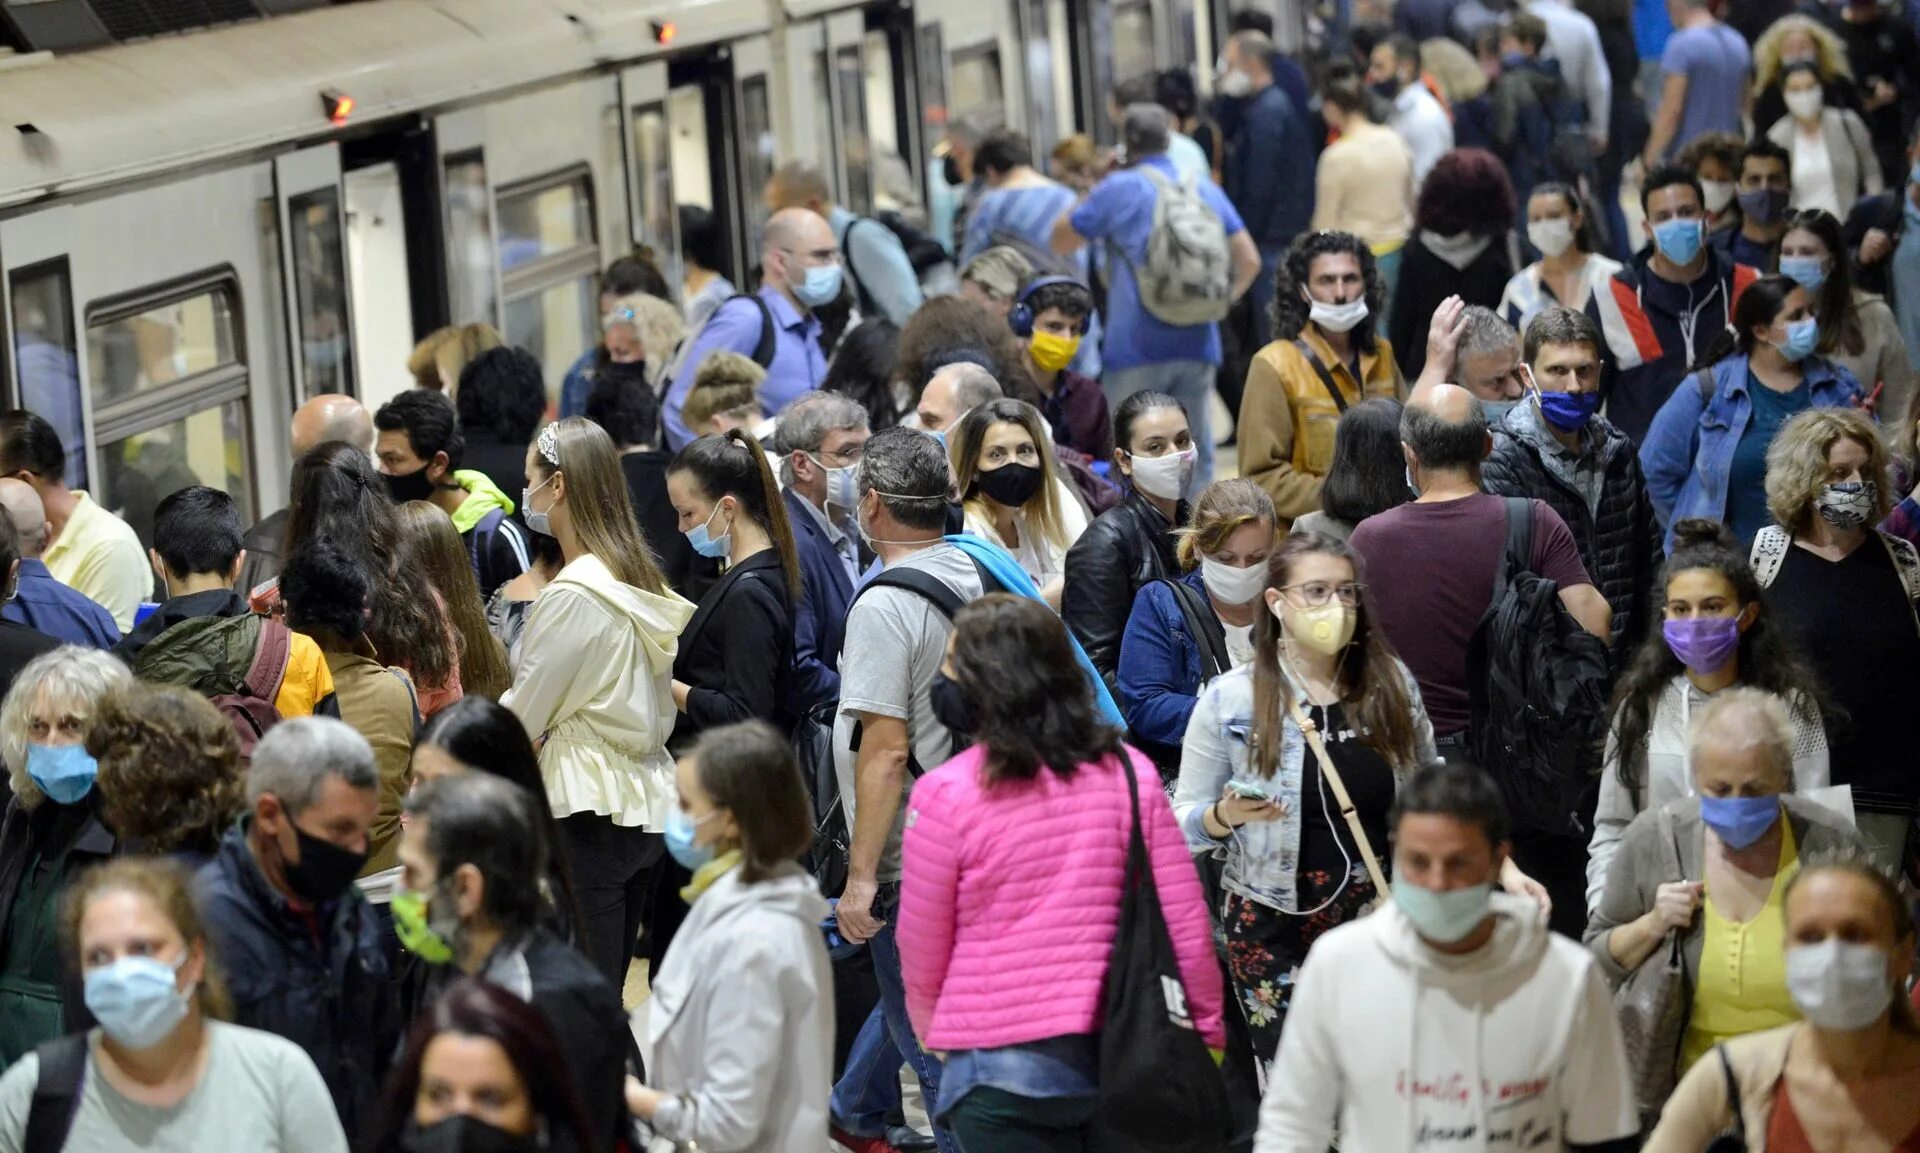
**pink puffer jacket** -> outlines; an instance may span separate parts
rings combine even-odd
[[[1128,792],[1115,759],[1082,766],[1069,780],[1043,768],[1036,780],[987,786],[981,777],[985,750],[975,746],[926,775],[914,785],[904,838],[904,869],[897,934],[909,1013],[920,1044],[931,1051],[996,1048],[1058,1036],[1095,1033],[1101,1023],[1105,974],[1116,930],[1131,816]],[[1143,833],[1155,881],[1197,1026],[1212,1048],[1223,1048],[1222,984],[1197,871],[1151,762],[1128,748],[1139,787]]]

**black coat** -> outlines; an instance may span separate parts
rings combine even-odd
[[[1571,529],[1590,579],[1606,599],[1612,611],[1611,652],[1615,668],[1630,655],[1652,621],[1659,615],[1654,586],[1662,560],[1662,535],[1632,441],[1602,417],[1594,417],[1589,427],[1591,435],[1598,436],[1604,476],[1597,517],[1589,514],[1587,502],[1544,464],[1539,448],[1509,431],[1506,422],[1494,429],[1494,449],[1482,468],[1483,488],[1495,495],[1536,498],[1548,504]],[[1507,421],[1531,420],[1531,414],[1516,408]]]
[[[1138,589],[1155,580],[1178,575],[1174,530],[1187,521],[1188,507],[1183,501],[1176,510],[1180,525],[1172,524],[1144,496],[1130,489],[1120,504],[1093,520],[1065,557],[1061,615],[1110,689],[1117,694],[1116,676],[1122,638]]]
[[[523,519],[526,511],[520,507],[520,497],[526,487],[526,460],[528,443],[513,444],[500,440],[491,428],[475,426],[463,428],[465,446],[459,468],[482,472],[502,492],[514,500],[518,515]],[[552,500],[550,492],[542,495],[543,502]]]
[[[23,624],[0,618],[0,700],[10,689],[23,667],[36,657],[60,647],[59,641]]]
[[[753,555],[723,575],[704,597],[680,637],[672,676],[690,686],[686,709],[678,718],[667,748],[676,756],[684,755],[700,733],[711,727],[758,718],[786,730],[794,719],[786,715],[785,702],[790,701],[794,642],[794,613],[777,547]]]
[[[1894,190],[1860,198],[1850,211],[1844,227],[1845,241],[1851,260],[1855,288],[1885,296],[1898,315],[1898,305],[1894,298],[1892,278],[1889,274],[1894,257],[1892,252],[1874,264],[1864,265],[1859,262],[1859,251],[1868,231],[1877,229],[1886,232],[1896,251],[1904,229],[1904,202],[1907,184],[1903,178],[1896,183]]]
[[[1463,269],[1458,269],[1429,250],[1417,233],[1405,245],[1397,281],[1393,289],[1387,333],[1397,361],[1407,381],[1416,380],[1424,368],[1428,326],[1434,313],[1447,296],[1458,294],[1466,304],[1496,309],[1514,272],[1505,236],[1494,236],[1484,250]]]

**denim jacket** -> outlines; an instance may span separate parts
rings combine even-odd
[[[1191,636],[1173,591],[1157,580],[1143,585],[1135,597],[1119,650],[1117,687],[1121,707],[1133,736],[1151,744],[1177,749],[1187,728],[1201,686],[1202,664],[1198,640]],[[1207,597],[1200,574],[1197,570],[1177,579]]]
[[[1193,852],[1225,851],[1224,888],[1284,912],[1297,911],[1296,881],[1301,843],[1301,792],[1307,747],[1300,729],[1283,710],[1281,755],[1272,780],[1262,779],[1252,761],[1251,748],[1254,723],[1253,664],[1219,675],[1202,690],[1186,732],[1180,774],[1173,801],[1175,815]],[[1286,804],[1286,812],[1278,821],[1243,824],[1225,841],[1214,840],[1202,826],[1206,810],[1220,799],[1229,780],[1260,784]],[[1418,758],[1422,766],[1438,761],[1432,727],[1411,673],[1396,659],[1393,666],[1403,679],[1412,704]],[[1394,766],[1397,785],[1415,766]],[[1295,700],[1305,707],[1305,696],[1295,689]],[[1376,853],[1385,853],[1386,846],[1374,846]]]
[[[1727,514],[1729,478],[1736,447],[1752,419],[1749,361],[1746,355],[1733,355],[1712,366],[1713,395],[1704,400],[1695,373],[1684,377],[1655,416],[1639,455],[1653,505],[1666,531],[1665,548],[1671,553],[1673,524],[1695,516],[1722,522]],[[1859,383],[1847,369],[1817,356],[1803,362],[1813,407],[1838,407],[1856,403],[1863,396]]]

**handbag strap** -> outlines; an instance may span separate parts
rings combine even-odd
[[[1333,790],[1342,817],[1364,859],[1370,879],[1381,898],[1390,896],[1390,888],[1342,779],[1326,749],[1322,736],[1313,722],[1302,710],[1298,701],[1289,693],[1289,711],[1295,723],[1301,730],[1318,763],[1323,777]]]
[[[1724,1044],[1714,1046],[1724,1078],[1728,1107],[1733,1119],[1730,1132],[1744,1150],[1747,1146],[1747,1134],[1739,1085]]]
[[[1292,343],[1308,362],[1334,401],[1339,412],[1344,415],[1349,406],[1341,390],[1333,378],[1329,369],[1317,353],[1307,341],[1297,337]]]

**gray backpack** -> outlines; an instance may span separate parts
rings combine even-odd
[[[1196,179],[1189,178],[1176,185],[1150,166],[1141,167],[1155,188],[1156,196],[1144,263],[1133,269],[1142,306],[1150,315],[1168,325],[1189,326],[1218,322],[1227,316],[1231,303],[1231,263],[1228,240],[1222,219],[1200,195]]]

